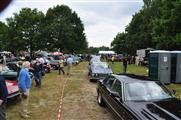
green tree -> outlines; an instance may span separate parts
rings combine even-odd
[[[121,54],[119,53],[124,53],[128,51],[128,46],[125,45],[127,45],[126,42],[127,42],[126,39],[126,34],[124,33],[118,33],[114,39],[111,44],[111,46],[116,53]]]
[[[153,39],[156,44],[156,48],[159,49],[176,50],[181,50],[181,14],[181,1],[173,0],[163,0],[165,1],[161,1],[160,7],[160,11],[161,15],[152,19],[152,26],[153,24],[152,33]]]
[[[158,49],[175,50],[181,50],[181,11],[181,1],[179,0],[144,0],[144,5],[142,9],[137,13],[133,16],[132,20],[126,28],[125,33],[118,33],[116,37],[114,39],[111,45],[112,45],[114,50],[117,51],[127,52],[133,54],[138,49],[142,49],[147,48],[149,47]]]
[[[87,49],[88,43],[87,43],[84,31],[84,27],[81,20],[80,19],[76,13],[71,10],[68,6],[62,5],[61,6],[57,5],[56,7],[48,9],[46,16],[46,22],[45,22],[47,25],[45,30],[47,33],[48,42],[46,43],[50,44],[46,47],[49,49],[59,50],[65,52],[81,52]]]
[[[7,44],[6,46],[7,40],[7,36],[8,26],[4,23],[0,21],[0,51],[4,51],[7,50],[7,46],[6,48]]]
[[[14,17],[8,18],[7,17],[7,22],[9,29],[8,28],[9,43],[8,41],[9,45],[8,46],[11,51],[28,50],[30,50],[31,53],[39,47],[38,41],[41,41],[41,39],[37,36],[41,34],[40,31],[40,26],[41,22],[44,18],[44,14],[36,9],[31,10],[30,8],[24,8],[18,13],[14,13]]]
[[[106,51],[111,50],[110,48],[105,46],[100,46],[102,47],[89,47],[87,51],[87,53],[93,54],[97,54],[100,50],[106,50],[104,51],[108,50]]]

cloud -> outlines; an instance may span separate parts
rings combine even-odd
[[[139,11],[142,7],[144,3],[140,0],[52,0],[50,3],[50,0],[16,0],[12,2],[12,3],[4,12],[0,14],[0,20],[5,22],[5,18],[13,16],[12,15],[12,13],[16,12],[16,13],[24,7],[29,7],[33,9],[36,8],[41,11],[45,13],[48,9],[48,8],[56,6],[57,4],[61,5],[62,4],[68,5],[72,10],[76,12],[81,19],[84,24],[85,30],[85,31],[89,45],[90,46],[94,46],[96,47],[104,45],[105,46],[110,46],[110,44],[118,32],[123,32],[125,28],[129,23],[131,21],[132,15]]]
[[[124,20],[120,20],[119,22],[109,20],[105,21],[107,20],[101,22],[94,25],[93,25],[86,27],[85,31],[86,31],[90,47],[91,46],[93,46],[98,47],[103,45],[106,46],[110,46],[110,44],[118,32],[123,32],[125,28],[125,24],[128,24],[128,22],[130,18],[129,16],[125,17],[124,16]]]
[[[85,4],[69,4],[69,6],[78,13],[82,20],[85,26],[85,33],[86,33],[89,44],[89,46],[94,46],[98,47],[103,45],[106,46],[110,46],[110,42],[111,43],[118,32],[124,32],[125,28],[129,23],[131,20],[133,14],[141,9],[142,5],[142,3],[137,4],[133,3],[95,3],[87,4],[83,3]]]

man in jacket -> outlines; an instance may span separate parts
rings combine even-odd
[[[42,70],[41,72],[42,68],[41,70],[41,64],[39,59],[37,57],[34,64],[33,63],[34,73],[36,86],[34,86],[40,88],[41,86],[41,78]]]
[[[29,116],[30,118],[28,109],[29,99],[29,92],[31,85],[31,81],[28,69],[29,69],[30,65],[30,62],[27,61],[23,63],[22,68],[19,74],[18,84],[20,92],[21,102],[21,107],[20,116],[24,118],[29,118]]]
[[[5,107],[6,100],[8,95],[8,93],[5,81],[3,77],[3,76],[0,75],[0,120],[6,120]]]
[[[67,75],[70,76],[73,74],[71,73],[72,71],[73,57],[72,59],[71,55],[69,55],[69,57],[67,59],[67,64],[68,70]]]

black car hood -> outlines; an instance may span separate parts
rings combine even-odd
[[[139,116],[139,119],[144,120],[181,120],[181,101],[180,101],[176,99],[169,99],[171,100],[166,100],[154,102],[126,102],[126,104],[133,112]]]
[[[110,68],[98,67],[94,67],[96,68],[92,68],[92,73],[99,73],[108,74],[113,73],[111,69]]]

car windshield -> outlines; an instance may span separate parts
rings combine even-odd
[[[101,68],[99,67],[104,68],[108,68],[108,65],[105,63],[95,63],[94,66],[96,68],[98,67]]]
[[[127,94],[126,99],[129,101],[144,101],[159,100],[172,98],[174,97],[168,89],[160,83],[158,82],[139,82],[135,83],[130,83],[126,84],[126,96]]]

